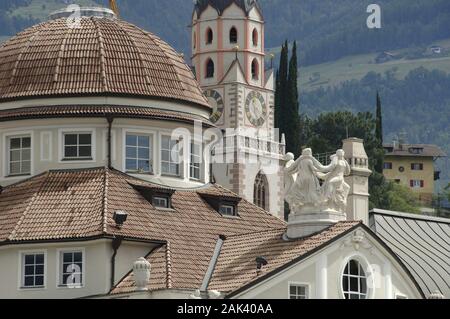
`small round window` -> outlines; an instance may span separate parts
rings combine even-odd
[[[351,259],[347,264],[344,270],[342,281],[342,287],[345,299],[367,299],[368,290],[367,285],[367,279],[366,274],[361,264],[357,260]]]
[[[405,170],[405,169],[402,165],[400,168],[399,166],[399,171],[403,173]]]

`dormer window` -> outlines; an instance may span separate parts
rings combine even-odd
[[[219,213],[224,216],[229,216],[233,217],[237,215],[236,212],[236,205],[235,205],[231,203],[222,203],[219,208]]]
[[[199,194],[205,201],[221,215],[224,217],[238,217],[238,204],[242,198],[232,196],[223,198],[225,197],[211,194]]]
[[[175,192],[173,189],[167,189],[152,185],[145,185],[130,183],[130,185],[142,195],[154,208],[159,209],[172,209],[172,197]]]
[[[167,209],[171,208],[170,205],[170,198],[168,195],[164,196],[160,195],[154,195],[152,198],[152,205],[156,208],[162,208]]]

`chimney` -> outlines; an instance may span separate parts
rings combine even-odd
[[[143,257],[141,257],[133,263],[133,270],[134,278],[136,286],[136,291],[147,291],[148,289],[148,285],[150,278],[151,266],[149,262]]]
[[[373,173],[369,168],[369,160],[364,147],[363,140],[356,138],[350,138],[343,141],[343,148],[347,160],[351,167],[351,174],[345,178],[346,181],[351,187],[348,198],[347,207],[347,220],[362,220],[366,226],[368,224],[369,210],[369,176]]]

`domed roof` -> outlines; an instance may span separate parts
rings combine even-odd
[[[71,28],[66,18],[51,20],[31,27],[12,38],[0,47],[0,101],[28,98],[66,96],[131,96],[178,100],[195,104],[210,108],[194,75],[178,53],[158,37],[122,20],[113,18],[82,17],[79,28]]]

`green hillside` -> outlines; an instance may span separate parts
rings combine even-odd
[[[308,91],[316,89],[322,86],[336,86],[342,83],[353,79],[360,80],[369,72],[375,72],[383,74],[388,71],[392,71],[397,79],[404,79],[409,72],[420,67],[430,70],[436,69],[450,73],[450,40],[436,42],[435,44],[441,46],[443,51],[441,54],[430,54],[426,53],[424,57],[419,57],[414,59],[402,58],[378,64],[375,61],[378,54],[369,54],[344,57],[336,61],[309,66],[301,68],[299,72],[300,77],[299,84],[301,91]],[[392,51],[393,54],[403,55],[407,56],[419,51],[416,49],[404,49],[400,50]],[[426,48],[421,48],[421,50],[426,52]]]

